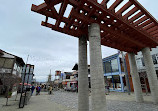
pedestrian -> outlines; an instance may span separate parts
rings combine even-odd
[[[52,92],[52,86],[50,86],[49,89],[49,93],[51,96]]]
[[[47,88],[45,84],[44,85],[44,90],[45,92]]]
[[[33,93],[35,88],[34,85],[32,85],[31,90],[32,91],[31,95],[31,97]]]
[[[40,95],[41,87],[39,85],[38,91],[39,96]]]
[[[40,87],[36,86],[36,95],[38,95],[39,88]]]

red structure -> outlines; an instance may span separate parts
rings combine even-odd
[[[135,52],[135,53],[141,50],[142,48],[147,47],[153,48],[157,46],[158,44],[158,23],[154,17],[139,3],[135,0],[130,0],[122,7],[117,11],[116,10],[120,3],[121,3],[125,0],[116,0],[108,9],[106,4],[110,1],[108,0],[103,0],[100,4],[95,0],[44,0],[45,2],[37,6],[33,4],[31,10],[38,13],[43,15],[47,17],[46,18],[45,21],[42,21],[42,26],[45,26],[59,32],[67,34],[72,36],[79,37],[82,35],[87,35],[88,33],[88,25],[92,23],[96,23],[100,24],[101,32],[101,44],[107,46],[128,52]],[[71,11],[68,17],[63,16],[66,10],[68,5],[71,5],[72,7]],[[56,24],[52,24],[48,23],[48,19],[49,19],[52,18],[56,20]],[[57,11],[54,6],[58,4],[61,3],[61,8],[60,6],[59,14]],[[134,6],[135,7],[131,9],[123,15],[123,14],[130,6]],[[64,27],[60,27],[60,23],[65,24]]]

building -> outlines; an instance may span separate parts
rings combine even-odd
[[[22,68],[25,64],[22,58],[15,55],[9,53],[2,50],[0,50],[0,94],[3,95],[8,91],[13,92],[16,90],[17,86],[20,82],[21,80],[21,76]]]
[[[33,80],[34,74],[33,75],[34,69],[34,65],[29,64],[25,64],[27,65],[23,67],[22,74],[21,79],[22,77],[22,83],[24,79],[24,74],[25,76],[25,82],[23,83],[33,84]],[[26,67],[26,71],[25,69]]]
[[[150,89],[147,75],[145,65],[143,56],[141,52],[138,52],[136,56],[135,57],[136,62],[139,75],[140,79],[140,81],[143,92],[150,92]],[[157,76],[158,78],[158,47],[154,48],[152,48],[150,52],[150,53],[152,57],[155,69]],[[132,80],[132,78],[130,74],[130,67],[129,62],[128,55],[127,53],[125,57],[126,59],[127,66],[129,78],[131,89],[131,91],[134,91]]]
[[[120,53],[116,53],[118,54],[115,54],[105,58],[103,58],[103,66],[104,74],[105,82],[107,82],[106,84],[109,86],[110,90],[111,91],[115,91],[124,92],[124,88],[126,84],[125,81],[125,76],[123,64],[122,59],[122,55],[121,57]]]
[[[74,81],[77,81],[78,84],[78,64],[76,63],[73,68],[72,67],[74,77]],[[91,88],[90,77],[90,65],[88,65],[88,84],[89,88]]]
[[[77,83],[77,81],[74,81],[74,77],[73,72],[64,72],[63,75],[62,85],[67,89],[65,90],[71,90],[71,85],[75,83]]]
[[[108,85],[110,87],[110,91],[113,91],[124,92],[124,88],[126,85],[125,79],[125,75],[123,66],[122,57],[120,54],[121,53],[118,53],[113,55],[102,59],[103,61],[104,78],[104,80]],[[77,81],[78,79],[78,64],[75,64],[75,65],[72,70],[74,70],[73,74]],[[88,74],[89,88],[91,88],[90,72],[90,65],[88,65]]]
[[[146,72],[144,60],[143,56],[141,52],[137,52],[139,53],[136,55],[136,62],[138,70],[138,72]],[[152,48],[150,53],[152,57],[155,68],[155,70],[158,77],[158,47],[156,48]]]

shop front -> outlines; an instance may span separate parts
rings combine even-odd
[[[109,87],[110,91],[114,91],[123,92],[126,90],[126,87],[124,83],[125,83],[125,75],[123,69],[124,71],[123,66],[121,61],[121,57],[120,59],[119,54],[114,54],[116,55],[113,55],[109,57],[103,59],[104,74],[105,80],[106,85]]]

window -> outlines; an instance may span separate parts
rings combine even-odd
[[[26,73],[29,73],[30,69],[30,65],[27,65],[26,68]]]
[[[142,65],[143,66],[141,58],[139,58],[136,60],[138,69],[141,69]]]
[[[105,69],[106,73],[111,73],[112,72],[111,69],[111,61],[107,61],[106,63],[105,61]]]
[[[103,73],[106,73],[105,68],[105,62],[103,62]]]
[[[0,67],[4,67],[5,58],[0,58]]]
[[[143,67],[144,65],[145,67],[144,58],[141,58],[142,63]]]
[[[14,70],[17,70],[17,64],[15,62],[14,66]]]
[[[70,79],[70,76],[66,76],[66,79]]]
[[[157,62],[158,64],[158,54],[155,54]]]
[[[112,73],[113,72],[118,72],[119,71],[117,59],[115,59],[111,60]]]
[[[153,63],[156,64],[157,64],[157,58],[155,54],[153,56],[152,54]]]
[[[14,59],[6,59],[5,61],[4,68],[10,68],[10,70],[13,66]]]

